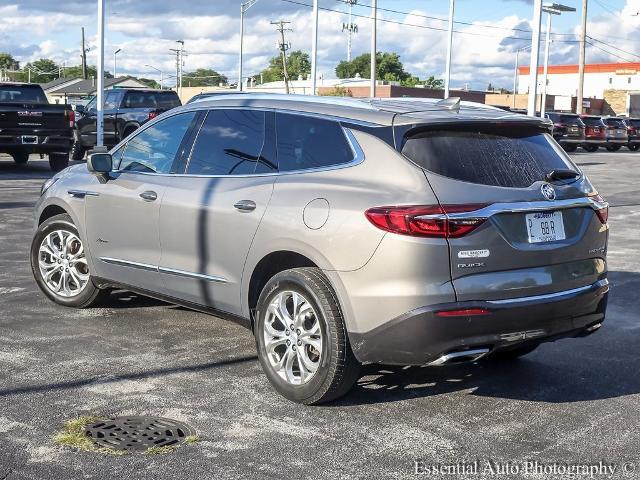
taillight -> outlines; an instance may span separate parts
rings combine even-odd
[[[148,120],[151,120],[157,117],[158,116],[158,112],[154,111],[150,111],[148,115]]]
[[[467,204],[463,205],[400,206],[374,207],[365,212],[367,219],[375,226],[383,230],[403,235],[438,238],[456,238],[461,237],[469,233],[486,221],[486,217],[477,217],[451,218],[451,214],[472,212],[482,209],[487,204]]]
[[[65,118],[68,120],[70,129],[71,128],[74,128],[75,124],[75,111],[71,110],[65,110]]]
[[[467,308],[465,309],[447,310],[436,312],[436,316],[445,317],[457,317],[480,316],[487,315],[491,313],[489,310],[482,308]]]
[[[609,207],[603,197],[598,194],[590,197],[595,201],[603,205],[595,210],[596,214],[601,222],[603,224],[607,224],[608,220]]]

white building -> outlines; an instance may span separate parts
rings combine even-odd
[[[609,90],[640,91],[640,63],[610,63],[606,64],[589,64],[585,66],[584,98],[604,98],[604,91]],[[578,65],[550,65],[548,69],[547,94],[562,96],[577,96],[578,82]],[[530,67],[519,67],[518,88],[518,94],[527,94],[529,87],[529,77]],[[538,88],[540,92],[543,80],[543,67],[539,67]]]

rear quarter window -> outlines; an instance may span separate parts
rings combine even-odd
[[[354,159],[354,153],[340,124],[334,121],[301,115],[278,113],[276,117],[276,128],[278,168],[281,172],[331,167],[348,163]]]
[[[427,171],[453,179],[472,183],[504,187],[527,188],[537,181],[545,180],[546,175],[555,169],[570,169],[578,172],[577,168],[555,143],[549,134],[538,131],[525,130],[508,134],[502,133],[496,128],[449,130],[432,130],[419,132],[407,137],[402,149],[403,155]]]

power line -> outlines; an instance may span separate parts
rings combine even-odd
[[[627,58],[625,58],[621,56],[602,48],[599,46],[591,42],[587,41],[586,43],[592,47],[593,47],[607,54],[622,60],[629,63],[632,62]]]
[[[586,36],[590,39],[599,43],[606,45],[606,46],[614,49],[623,53],[630,55],[639,59],[640,59],[640,55],[627,51],[613,45],[606,42],[590,36]]]

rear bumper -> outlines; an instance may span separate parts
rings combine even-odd
[[[578,145],[585,142],[585,138],[583,137],[562,137],[557,140],[559,144],[574,144]]]
[[[47,133],[49,134],[35,133],[32,134],[26,133],[24,135],[6,134],[0,134],[0,151],[4,152],[21,151],[32,153],[65,152],[69,151],[72,143],[73,137],[70,133]],[[23,137],[37,138],[37,143],[23,143]]]
[[[559,338],[583,336],[592,333],[605,317],[609,286],[607,279],[602,279],[591,285],[557,293],[504,300],[457,302],[424,307],[409,312],[369,332],[363,333],[350,333],[351,344],[355,355],[362,362],[410,365],[427,364],[444,355],[462,350],[487,349],[492,352],[525,344],[548,342]],[[491,311],[486,316],[439,317],[436,311],[481,308]]]
[[[626,138],[612,138],[606,140],[606,144],[611,145],[625,145],[630,141]]]

